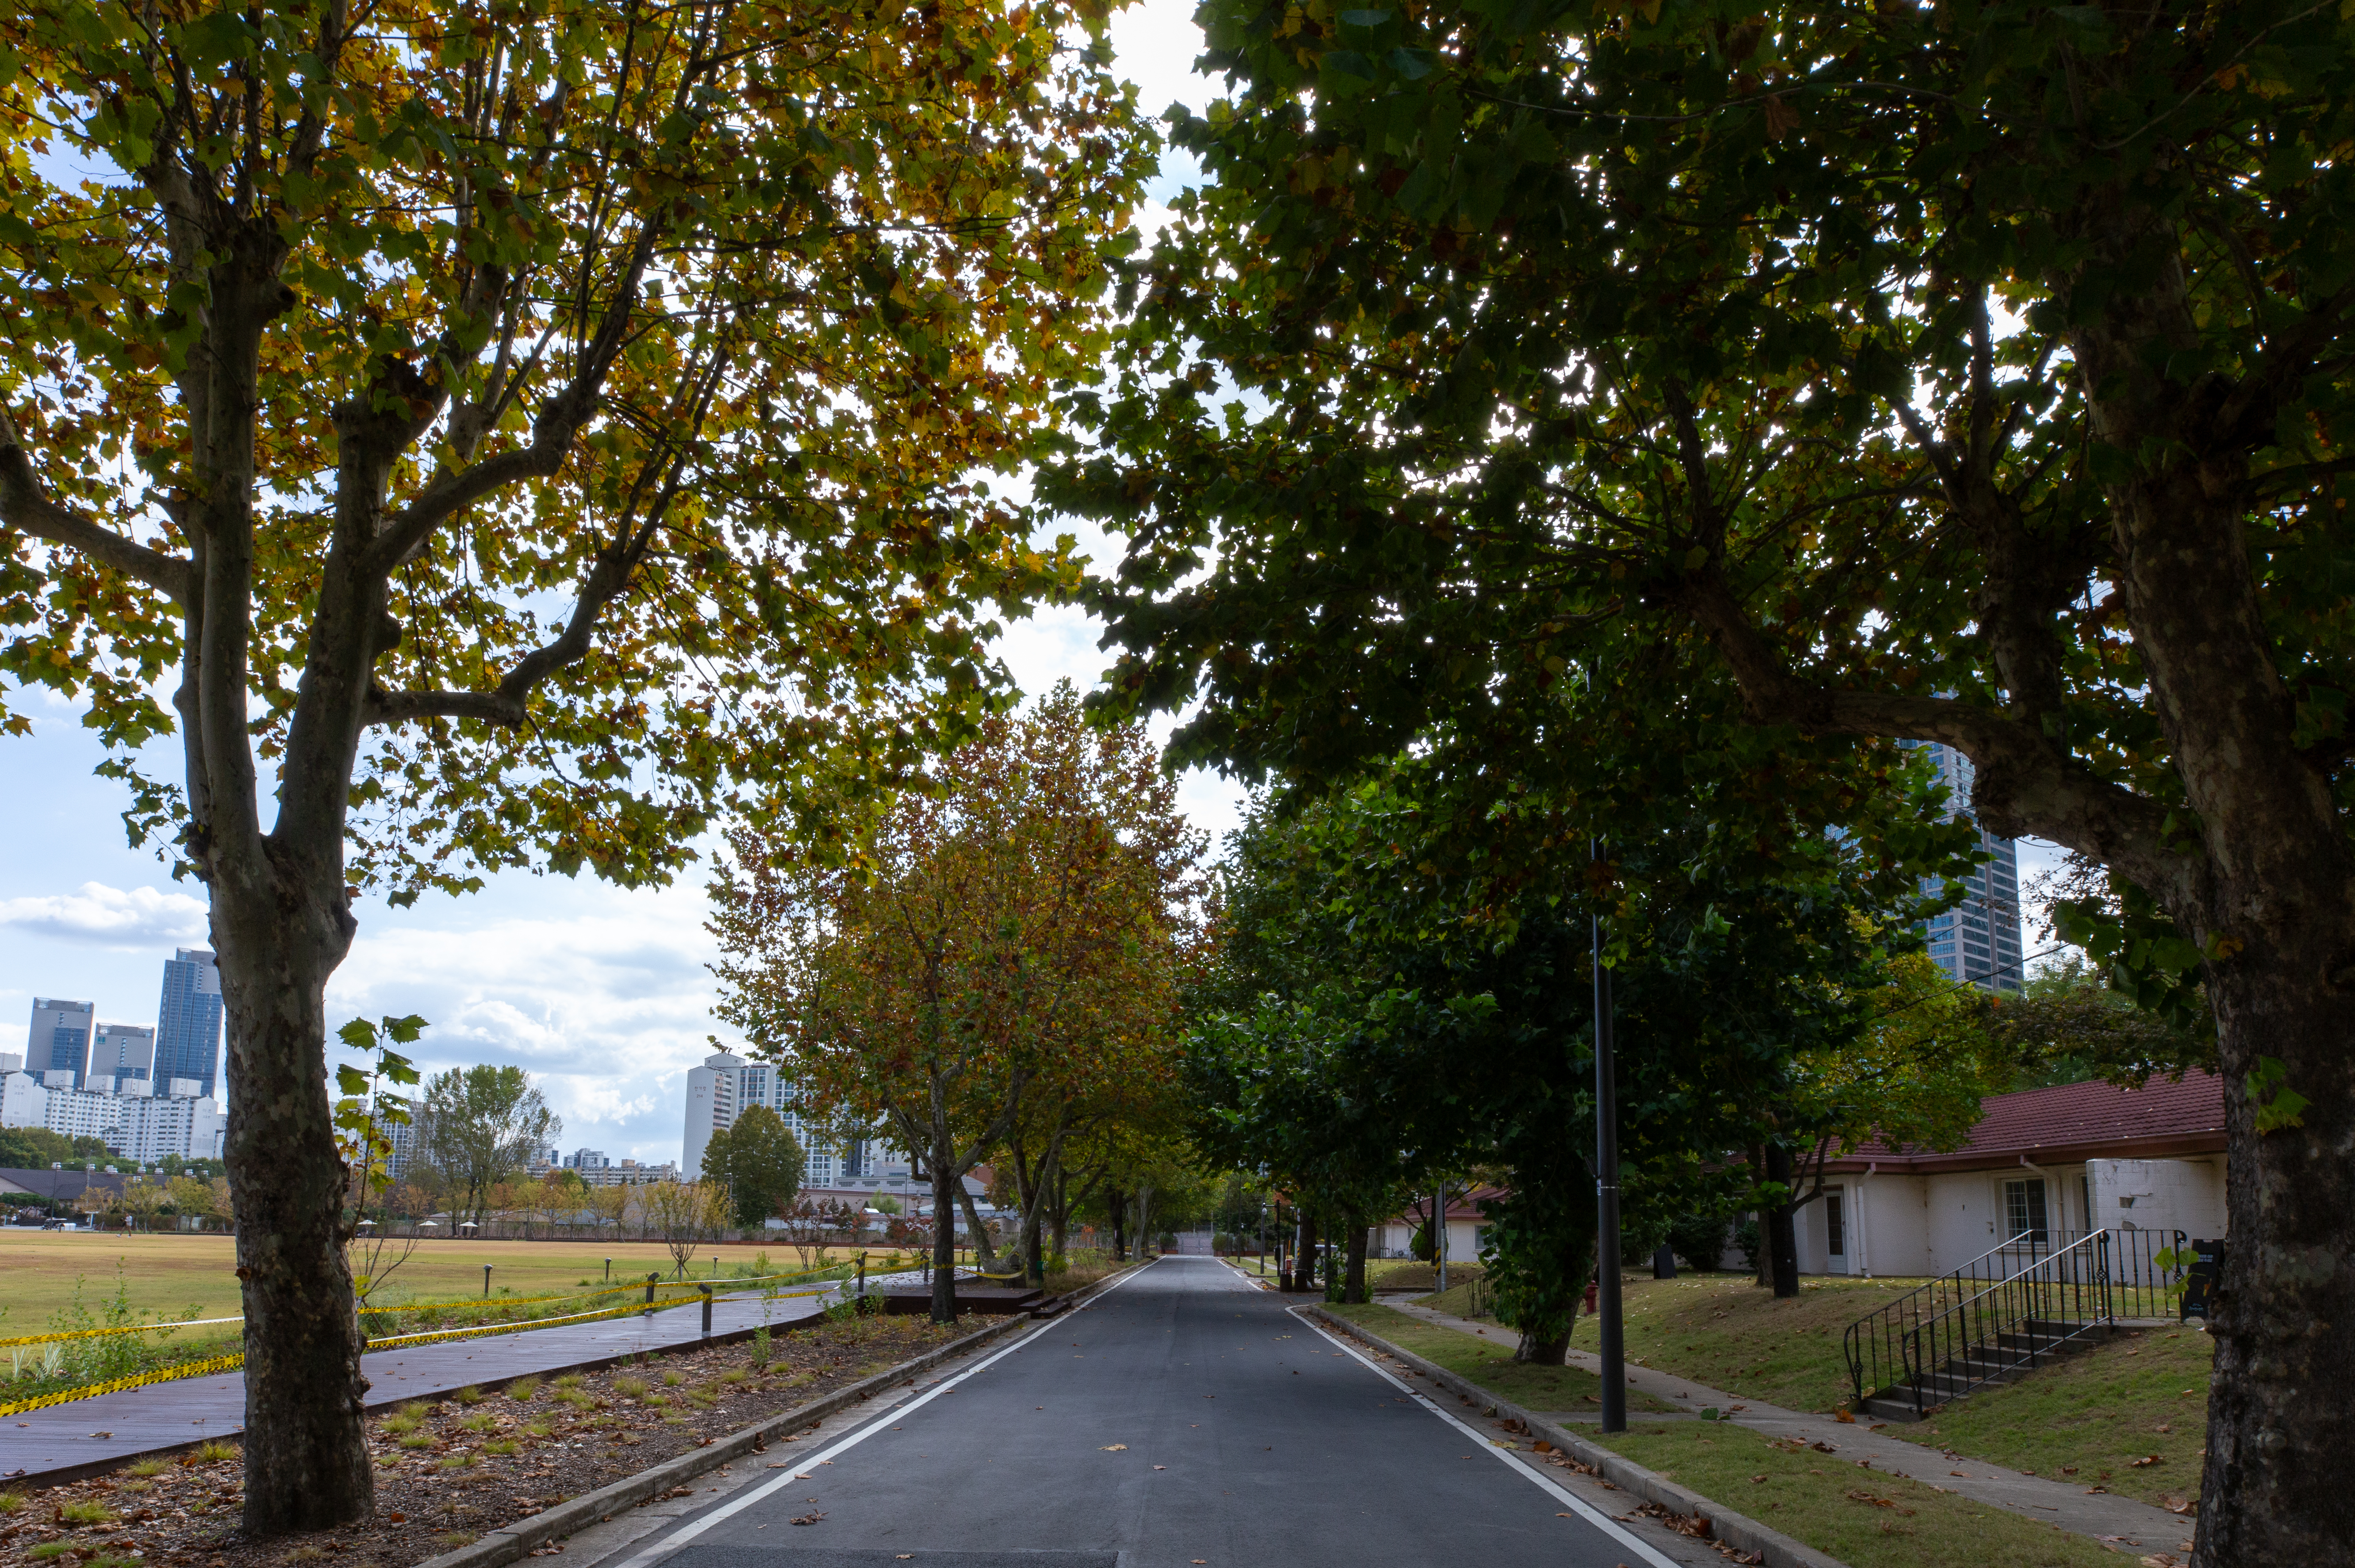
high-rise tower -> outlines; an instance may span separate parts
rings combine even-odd
[[[94,1026],[94,1003],[37,997],[33,999],[24,1070],[37,1083],[52,1072],[71,1072],[70,1087],[80,1087],[88,1076],[90,1051]]]
[[[198,1082],[203,1096],[217,1097],[218,1057],[222,1033],[223,1002],[216,957],[210,951],[181,949],[165,965],[155,1054],[155,1078],[165,1084],[176,1078]]]
[[[1929,956],[1952,977],[2003,995],[2022,989],[2022,945],[2016,844],[1979,827],[1981,846],[1990,858],[1962,879],[1966,891],[1963,902],[1932,919],[1926,926]],[[1949,814],[1968,820],[1975,768],[1966,755],[1940,742],[1906,741],[1902,744],[1927,751],[1949,795]]]

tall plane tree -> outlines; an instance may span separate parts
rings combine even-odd
[[[963,1178],[1001,1146],[1021,1116],[1030,1116],[1040,1175],[1051,1177],[1064,1141],[1085,1116],[1111,1113],[1130,1079],[1166,1079],[1180,974],[1195,942],[1200,842],[1176,809],[1175,788],[1139,725],[1093,732],[1067,682],[1021,714],[990,719],[979,737],[942,761],[926,785],[894,801],[855,856],[818,862],[799,844],[741,828],[730,836],[734,862],[714,888],[723,1018],[743,1029],[757,1052],[780,1062],[809,1112],[881,1130],[918,1159],[934,1187],[933,1320],[954,1320],[954,1214],[964,1208]]]
[[[247,1365],[245,1528],[258,1537],[364,1518],[373,1497],[324,1067],[323,987],[353,941],[355,895],[472,889],[486,869],[527,865],[641,883],[668,879],[718,808],[809,800],[899,770],[934,722],[893,692],[972,693],[988,596],[1019,596],[1060,569],[1027,549],[973,476],[1018,459],[1058,372],[1092,358],[1091,297],[1150,155],[1103,67],[1100,4],[599,0],[110,4],[31,0],[0,17],[0,620],[14,627],[0,669],[81,700],[135,800],[130,824],[204,883],[223,977]],[[147,742],[176,732],[184,761],[169,780],[142,772]]]
[[[1598,637],[1708,650],[1699,677],[1738,688],[1751,721],[1775,737],[1900,736],[1946,742],[1971,759],[1977,817],[1999,835],[2041,835],[2103,864],[2118,887],[2117,920],[2083,905],[2071,924],[2145,1000],[2174,1006],[2204,982],[2229,1104],[2229,1220],[2196,1561],[2203,1566],[2331,1558],[2355,1531],[2355,1064],[2344,1022],[2355,985],[2355,887],[2347,696],[2355,680],[2344,471],[2355,407],[2355,16],[2309,0],[2059,5],[2009,0],[1828,4],[1661,0],[1628,5],[1210,0],[1200,14],[1233,101],[1175,129],[1209,174],[1142,269],[1130,373],[1086,394],[1109,446],[1047,491],[1133,529],[1119,617],[1130,690],[1171,705],[1205,688],[1187,741],[1249,763],[1323,764],[1585,662]],[[1211,419],[1204,394],[1225,383],[1249,395]],[[1636,685],[1614,695],[1657,705],[1677,690]]]

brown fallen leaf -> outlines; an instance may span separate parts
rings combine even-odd
[[[1837,1451],[1835,1445],[1820,1441],[1817,1441],[1807,1445],[1817,1452],[1830,1453]]]
[[[814,1511],[805,1515],[793,1517],[789,1521],[792,1525],[800,1526],[815,1525],[825,1517],[824,1511]]]
[[[1767,1476],[1764,1474],[1759,1474],[1750,1477],[1753,1484],[1763,1483],[1768,1479]]]
[[[1835,1420],[1842,1424],[1856,1424],[1856,1418],[1853,1413],[1846,1410],[1839,1410],[1835,1413]]]
[[[1104,1445],[1101,1451],[1114,1452],[1125,1450],[1127,1446],[1124,1443],[1116,1443],[1109,1445]]]
[[[2191,1501],[2184,1498],[2169,1494],[2162,1496],[2161,1506],[2169,1511],[2180,1515],[2188,1515],[2195,1511],[2196,1505]]]
[[[2160,1456],[2154,1454],[2130,1462],[2130,1467],[2147,1467],[2163,1462]]]

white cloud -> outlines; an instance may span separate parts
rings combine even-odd
[[[0,925],[65,940],[126,948],[180,944],[203,944],[208,934],[207,903],[186,894],[150,888],[119,889],[96,881],[85,881],[74,893],[0,900]]]
[[[361,912],[362,933],[328,988],[330,1026],[350,1017],[420,1015],[432,1025],[410,1054],[426,1072],[485,1062],[526,1068],[564,1123],[561,1147],[597,1147],[614,1158],[671,1159],[679,1153],[685,1071],[709,1052],[709,1037],[720,1030],[712,1015],[718,987],[705,966],[718,954],[703,926],[706,899],[694,884],[643,892],[543,880],[510,900],[487,895],[508,908],[476,924],[466,920],[475,901],[415,917],[374,906]]]

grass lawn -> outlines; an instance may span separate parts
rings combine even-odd
[[[1857,1568],[2116,1568],[2121,1559],[2093,1541],[1911,1480],[1899,1479],[1729,1424],[1681,1422],[1632,1425],[1627,1433],[1596,1439],[1656,1472]]]
[[[1822,1413],[1847,1403],[1851,1392],[1842,1350],[1842,1333],[1851,1322],[1917,1286],[1917,1280],[1806,1278],[1797,1297],[1779,1301],[1746,1275],[1710,1274],[1664,1281],[1629,1278],[1623,1286],[1625,1346],[1630,1361],[1695,1379],[1710,1388],[1792,1409]],[[1597,1320],[1582,1317],[1572,1334],[1573,1348],[1598,1350]]]
[[[1944,1445],[1958,1453],[2057,1479],[2094,1486],[2164,1507],[2199,1498],[2213,1346],[2206,1334],[2190,1328],[2126,1333],[2096,1349],[2039,1370],[2016,1383],[1978,1392],[1946,1407],[1921,1426],[1888,1425],[1883,1435]],[[2158,1463],[2135,1466],[2155,1455]]]
[[[83,1277],[82,1299],[94,1317],[115,1292],[119,1261],[127,1300],[137,1316],[176,1317],[193,1307],[196,1317],[229,1317],[240,1311],[232,1239],[227,1235],[54,1232],[0,1227],[0,1275],[8,1284],[0,1296],[0,1338],[42,1332],[74,1296],[77,1276]],[[604,1259],[611,1256],[615,1282],[659,1269],[667,1276],[674,1266],[666,1249],[654,1242],[572,1243],[474,1242],[447,1239],[425,1241],[384,1286],[389,1302],[480,1298],[485,1264],[493,1265],[493,1291],[526,1296],[577,1291],[604,1282]],[[757,1248],[733,1244],[698,1250],[696,1273],[700,1276],[718,1255],[723,1274],[754,1259]],[[796,1271],[802,1266],[795,1250],[773,1245],[767,1254],[775,1272]]]
[[[1593,1411],[1599,1407],[1601,1381],[1596,1375],[1577,1368],[1532,1366],[1510,1360],[1517,1339],[1508,1329],[1493,1329],[1494,1345],[1455,1329],[1428,1324],[1380,1305],[1334,1306],[1327,1309],[1525,1408],[1540,1412]],[[1630,1390],[1630,1411],[1655,1413],[1670,1408],[1647,1396]]]
[[[1413,1260],[1384,1260],[1368,1263],[1369,1288],[1386,1290],[1432,1290],[1437,1282],[1435,1265]],[[1447,1267],[1451,1287],[1445,1296],[1452,1302],[1465,1295],[1469,1281],[1481,1277],[1483,1271],[1479,1264],[1451,1260]],[[1433,1301],[1442,1310],[1458,1310],[1454,1307]]]

